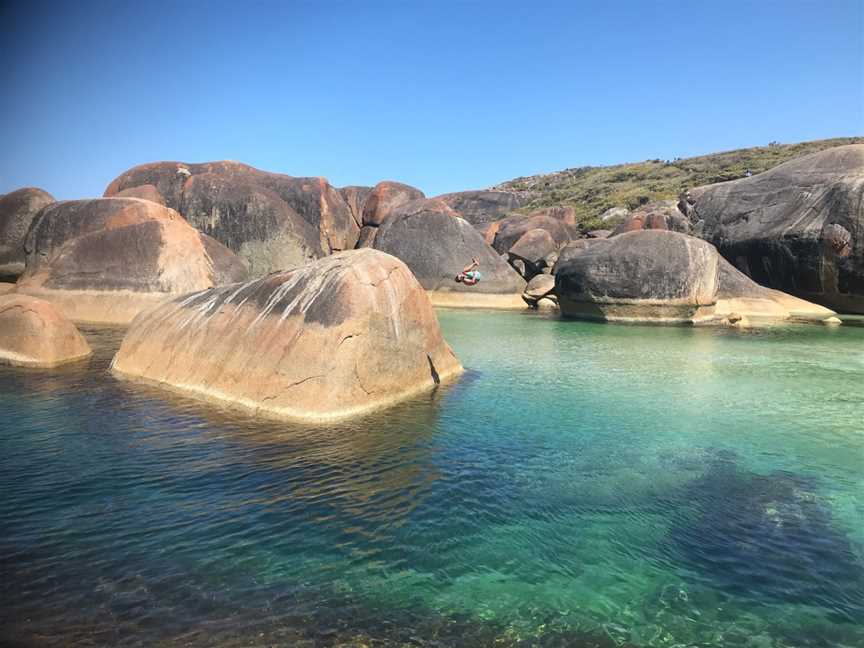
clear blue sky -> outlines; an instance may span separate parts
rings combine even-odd
[[[201,161],[231,159],[294,175],[322,175],[338,186],[399,179],[432,194],[486,186],[518,176],[576,166],[694,155],[739,147],[864,134],[864,0],[725,2],[398,2],[203,2],[199,0],[124,2],[0,0],[0,193],[25,185],[42,186],[60,199],[100,195],[109,181],[134,164],[158,160]]]

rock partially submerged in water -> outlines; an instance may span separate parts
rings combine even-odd
[[[0,295],[0,363],[26,367],[49,368],[83,359],[91,355],[91,350],[87,342],[74,325],[59,313],[49,302],[29,296],[17,294]]]
[[[741,471],[733,462],[716,463],[701,477],[686,486],[682,510],[690,503],[696,503],[695,518],[680,514],[670,532],[673,547],[690,565],[710,576],[711,581],[735,595],[762,600],[788,602],[824,607],[845,620],[864,619],[864,563],[847,536],[835,525],[829,508],[812,482],[786,472],[762,475]]]
[[[7,277],[13,280],[24,271],[25,263],[24,243],[29,227],[39,211],[44,207],[54,202],[54,198],[46,192],[37,188],[23,188],[0,196],[0,278]]]
[[[695,188],[680,203],[704,238],[715,244],[726,258],[760,284],[781,290],[841,311],[864,313],[864,143],[832,148],[795,159],[753,177]]]
[[[711,317],[716,298],[719,256],[715,248],[706,242],[681,234],[659,230],[647,230],[626,233],[606,239],[598,239],[566,256],[562,254],[556,267],[555,286],[562,312],[565,316],[614,321],[650,321],[664,323],[694,322]]]
[[[252,276],[261,276],[271,271],[284,269],[341,250],[352,249],[357,241],[359,225],[342,195],[322,177],[297,177],[263,171],[231,160],[197,164],[178,162],[159,162],[137,166],[120,175],[106,188],[105,197],[126,195],[135,190],[135,195],[155,200],[154,191],[164,204],[180,213],[194,226],[222,243],[243,259]]]
[[[555,267],[556,289],[564,316],[613,321],[668,323],[723,324],[742,326],[786,320],[820,322],[834,315],[830,310],[780,292],[759,286],[722,258],[714,246],[700,239],[666,230],[639,230],[604,239],[577,241],[564,248]]]
[[[524,308],[520,298],[525,282],[484,240],[479,232],[444,203],[435,199],[413,201],[397,209],[380,227],[374,239],[374,248],[395,256],[405,262],[425,289],[433,292],[433,300],[443,305],[457,305]],[[477,258],[482,278],[478,284],[468,286],[454,279],[470,261]]]
[[[55,202],[42,210],[31,226],[26,243],[26,268],[17,285],[17,292],[44,298],[51,302],[67,317],[75,321],[117,324],[129,323],[141,310],[175,296],[241,280],[247,275],[243,265],[233,253],[218,242],[194,229],[176,212],[153,202],[134,198],[103,198],[103,199]]]
[[[435,387],[439,382],[460,374],[463,368],[443,338],[429,298],[406,265],[393,256],[367,248],[336,254],[301,267],[252,281],[209,290],[178,299],[142,314],[134,321],[111,365],[115,375],[170,387],[204,398],[244,406],[265,414],[303,421],[323,421],[343,418],[389,405]]]

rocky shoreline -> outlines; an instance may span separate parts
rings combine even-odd
[[[71,345],[66,361],[87,356],[74,344],[74,323],[131,326],[113,365],[114,374],[249,407],[258,412],[309,421],[326,421],[386,406],[458,374],[462,368],[441,336],[432,308],[538,309],[570,318],[629,323],[755,327],[782,322],[841,324],[836,312],[864,313],[864,144],[850,144],[803,156],[754,176],[683,191],[680,200],[648,203],[632,211],[617,207],[600,216],[605,229],[584,231],[571,207],[555,206],[524,213],[522,196],[509,190],[466,191],[430,198],[414,187],[387,180],[373,187],[333,187],[326,179],[269,173],[237,162],[161,162],[136,166],[110,182],[102,198],[57,202],[45,191],[28,187],[0,197],[0,274],[11,281],[0,286],[9,304],[30,300],[54,326],[43,331],[45,347]],[[13,359],[21,342],[11,334],[21,323],[0,330],[0,352]],[[480,271],[480,281],[463,281],[472,260]]]

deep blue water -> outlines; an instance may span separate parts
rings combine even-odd
[[[864,328],[782,327],[759,332],[603,325],[560,321],[530,314],[441,311],[443,332],[469,371],[459,382],[391,410],[331,428],[307,428],[267,421],[112,379],[106,368],[123,332],[107,329],[85,331],[98,353],[88,362],[51,372],[0,370],[0,639],[20,645],[361,646],[843,646],[864,647]]]

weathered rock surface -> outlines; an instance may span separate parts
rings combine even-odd
[[[611,237],[625,232],[651,229],[664,230],[686,233],[691,233],[690,221],[679,211],[676,201],[664,200],[649,203],[631,212],[628,217],[613,230]]]
[[[833,148],[796,159],[749,178],[692,189],[682,202],[702,236],[716,245],[724,257],[757,282],[842,311],[864,313],[864,145],[857,144]]]
[[[441,195],[437,198],[459,213],[461,217],[479,229],[484,229],[490,223],[501,219],[521,206],[521,202],[516,194],[511,192],[488,190],[479,190],[477,191],[465,191]]]
[[[17,292],[41,297],[50,301],[67,317],[75,321],[125,324],[143,309],[174,296],[240,280],[246,277],[246,271],[241,261],[226,247],[190,226],[177,212],[150,201],[133,198],[104,198],[92,200],[65,201],[52,204],[42,210],[32,224],[25,243],[26,268],[17,285]]]
[[[503,219],[500,223],[497,232],[495,233],[493,247],[500,253],[506,253],[528,231],[534,229],[546,230],[559,248],[571,240],[571,232],[563,222],[545,213],[537,213],[529,216],[516,215]]]
[[[433,389],[439,382],[460,374],[462,367],[444,340],[427,295],[404,263],[389,255],[368,249],[339,253],[298,268],[248,282],[205,291],[174,300],[139,316],[132,325],[111,365],[117,376],[171,387],[207,399],[241,405],[269,415],[305,421],[326,421],[355,415],[392,404],[420,392]]]
[[[740,326],[758,325],[783,320],[820,322],[834,315],[832,311],[781,292],[759,286],[724,260],[713,246],[699,239],[665,230],[641,230],[606,239],[577,241],[564,248],[555,271],[556,291],[563,314],[568,316],[615,321],[640,321],[666,323],[721,324]]]
[[[29,296],[18,294],[0,295],[0,364],[9,364],[16,366],[47,368],[54,367],[88,357],[92,353],[89,345],[74,325],[64,317],[49,302]]]
[[[591,245],[596,243],[603,239],[578,239],[567,244],[560,249],[556,260],[552,267],[552,274],[557,273],[558,269],[567,263],[571,258],[580,253]]]
[[[517,260],[521,260],[525,269],[523,277],[527,280],[542,272],[548,266],[547,259],[557,251],[559,247],[548,231],[541,229],[533,229],[526,232],[510,249],[508,253],[511,264]]]
[[[464,293],[465,297],[476,298],[482,295],[507,295],[511,303],[521,308],[520,294],[526,282],[486,243],[478,231],[440,200],[415,200],[401,207],[386,220],[379,229],[374,241],[375,248],[393,255],[404,261],[426,290],[447,293]],[[455,281],[455,277],[473,258],[478,258],[482,281],[470,287]]]
[[[360,231],[360,233],[356,247],[358,249],[362,248],[373,247],[375,238],[379,228],[372,226],[364,226]]]
[[[719,274],[715,318],[725,319],[727,323],[743,326],[756,325],[761,320],[789,320],[809,322],[825,321],[830,319],[836,314],[832,310],[776,290],[761,286],[739,271],[721,256],[719,262]]]
[[[716,299],[719,268],[719,256],[715,248],[704,241],[678,233],[659,230],[648,230],[627,233],[606,239],[600,239],[558,262],[555,277],[555,287],[562,313],[566,316],[613,321],[649,321],[663,323],[694,322],[711,317]]]
[[[37,188],[23,188],[0,196],[0,278],[7,278],[14,279],[24,271],[24,243],[28,229],[36,215],[42,208],[54,202],[54,198],[46,192]]]
[[[551,275],[545,274],[538,274],[528,282],[522,296],[523,300],[530,306],[536,308],[540,301],[546,299],[553,302],[557,305],[557,297],[554,292],[555,288],[555,279]]]
[[[121,197],[138,198],[155,202],[158,204],[165,205],[165,200],[154,185],[145,184],[140,186],[132,187],[117,192],[116,197]]]
[[[16,288],[16,284],[7,282],[0,282],[0,295],[4,295],[13,292],[15,292]]]
[[[106,190],[105,196],[115,196],[134,189],[143,198],[156,191],[166,206],[178,211],[194,226],[222,243],[241,257],[254,277],[307,262],[339,250],[352,249],[357,241],[359,226],[343,196],[322,177],[295,177],[262,171],[237,162],[221,161],[198,164],[175,162],[159,162],[135,167],[115,179]]]
[[[612,230],[602,229],[596,230],[591,230],[586,233],[586,238],[597,239],[608,238],[612,234]]]
[[[347,186],[339,189],[340,194],[348,206],[358,228],[362,228],[363,211],[365,202],[372,191],[372,187],[360,186]]]
[[[363,226],[379,226],[392,214],[394,210],[409,202],[425,198],[425,194],[420,190],[405,184],[391,181],[384,181],[377,184],[371,191],[364,202],[363,219]]]

